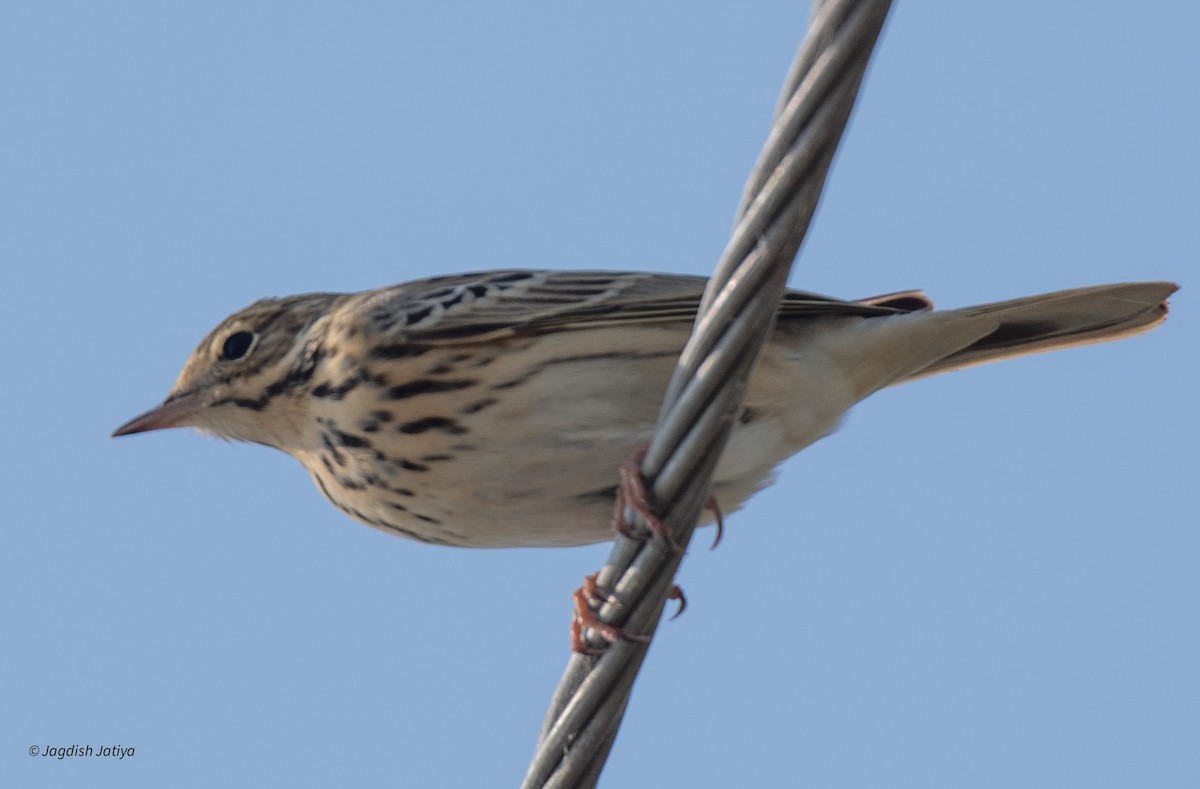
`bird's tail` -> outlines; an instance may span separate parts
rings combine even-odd
[[[895,294],[863,302],[913,311],[843,323],[844,331],[815,332],[799,348],[833,362],[833,368],[845,375],[852,399],[859,400],[890,385],[987,362],[1066,347],[1118,339],[1145,331],[1164,321],[1167,313],[1166,298],[1178,288],[1172,283],[1137,283],[1098,286],[1064,291],[946,311],[931,309],[931,304],[918,293]]]
[[[994,361],[1047,351],[1126,338],[1149,330],[1165,321],[1168,311],[1167,298],[1179,288],[1168,281],[1104,285],[1061,291],[939,313],[947,318],[972,319],[989,318],[995,321],[996,328],[968,345],[902,378],[908,380]]]

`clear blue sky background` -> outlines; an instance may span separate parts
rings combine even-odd
[[[368,288],[435,274],[505,266],[638,268],[703,273],[712,269],[808,14],[804,3],[26,3],[0,9],[0,256],[5,270],[3,507],[0,773],[6,786],[514,786],[523,774],[546,704],[566,659],[571,592],[608,549],[477,552],[415,545],[350,522],[325,503],[296,462],[274,451],[176,432],[110,441],[114,426],[162,399],[193,345],[225,315],[264,295]],[[1195,3],[911,3],[894,8],[792,283],[846,298],[922,286],[945,307],[1105,281],[1171,278],[1185,285],[1164,328],[1131,341],[982,368],[885,392],[856,410],[843,431],[783,466],[778,483],[732,519],[720,550],[696,549],[683,566],[690,611],[659,632],[606,775],[606,786],[1200,787],[1200,520],[1197,404],[1200,14]],[[33,758],[30,746],[133,746],[126,760]]]

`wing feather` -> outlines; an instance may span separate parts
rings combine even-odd
[[[348,327],[366,343],[471,344],[502,338],[534,335],[548,332],[638,324],[694,321],[706,281],[703,277],[630,272],[509,270],[445,276],[352,295],[337,308],[332,320]],[[879,315],[910,311],[882,300],[846,301],[800,291],[787,291],[780,307],[782,320],[820,314]]]

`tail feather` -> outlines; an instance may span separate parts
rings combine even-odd
[[[1168,312],[1167,298],[1179,287],[1169,281],[1106,285],[1063,291],[949,311],[943,315],[967,318],[990,317],[996,321],[997,327],[985,336],[907,376],[902,380],[912,380],[934,374],[999,360],[1075,346],[1117,340],[1150,330],[1164,321]]]

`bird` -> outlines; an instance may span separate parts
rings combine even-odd
[[[117,428],[114,437],[186,425],[226,439],[260,443],[286,452],[303,464],[324,496],[344,513],[368,525],[425,543],[466,547],[557,547],[608,541],[618,467],[652,437],[666,386],[699,309],[706,279],[698,276],[602,271],[501,270],[435,277],[357,293],[316,293],[260,300],[226,318],[198,344],[163,403]],[[943,311],[919,290],[848,301],[798,290],[787,290],[712,480],[712,494],[728,513],[770,482],[780,462],[834,431],[853,404],[882,389],[922,377],[1027,354],[1120,339],[1150,330],[1166,319],[1173,282],[1141,282],[1086,287]]]

